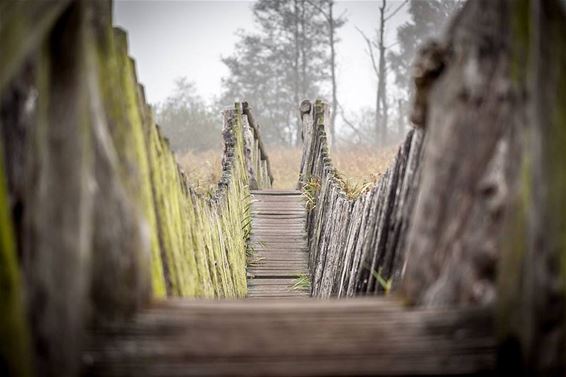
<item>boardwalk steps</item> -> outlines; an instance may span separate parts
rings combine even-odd
[[[248,269],[248,298],[273,298],[310,297],[310,285],[305,277],[309,275],[308,268],[308,249],[305,224],[306,214],[303,198],[300,191],[260,190],[252,192],[252,231],[249,243],[252,254],[249,258]]]
[[[98,329],[92,332],[88,349],[83,356],[84,375],[90,376],[359,376],[488,374],[495,366],[495,339],[491,336],[493,328],[490,311],[479,309],[455,310],[408,310],[393,300],[381,298],[357,298],[340,300],[302,300],[298,299],[218,301],[206,300],[171,299],[156,303],[127,323]]]
[[[87,349],[83,354],[83,374],[87,376],[127,376],[146,377],[171,376],[332,376],[487,375],[494,370],[496,360],[491,311],[486,309],[425,309],[409,310],[397,301],[387,298],[360,298],[336,300],[307,299],[311,288],[295,289],[297,278],[307,274],[308,258],[304,222],[304,203],[299,192],[257,191],[253,194],[251,245],[255,248],[252,258],[258,260],[249,267],[248,291],[250,300],[207,300],[171,299],[155,302],[126,323],[101,326],[91,329]]]

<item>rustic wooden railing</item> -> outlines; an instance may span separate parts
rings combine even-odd
[[[290,370],[297,375],[358,375],[481,374],[563,376],[566,369],[566,153],[566,114],[563,100],[566,96],[566,5],[560,0],[479,0],[467,2],[442,40],[426,45],[417,58],[415,74],[416,96],[413,120],[421,129],[409,135],[387,175],[362,199],[350,200],[329,159],[324,136],[324,104],[303,104],[306,150],[300,174],[306,196],[314,206],[309,215],[314,294],[323,297],[386,290],[404,265],[398,299],[315,300],[301,309],[300,302],[263,303],[163,300],[167,296],[241,296],[245,291],[245,247],[249,186],[268,187],[272,179],[257,125],[245,104],[225,112],[223,176],[211,199],[192,191],[153,120],[127,50],[125,32],[111,28],[111,3],[63,0],[39,2],[0,1],[0,286],[0,375],[75,376],[82,365],[89,374],[131,375],[246,374],[281,375]],[[149,305],[150,297],[162,297]]]
[[[1,128],[0,208],[2,220],[2,248],[0,256],[0,281],[4,283],[0,308],[1,374],[24,376],[31,374],[31,358],[42,375],[73,375],[77,369],[82,333],[87,323],[112,321],[127,318],[153,298],[177,296],[202,297],[244,297],[246,293],[246,240],[249,234],[250,186],[257,189],[270,187],[272,180],[269,164],[251,109],[244,103],[224,112],[222,175],[216,189],[208,195],[198,193],[191,187],[178,165],[166,139],[157,126],[136,76],[134,60],[128,56],[126,32],[111,26],[111,1],[91,2],[76,1],[4,2],[0,3],[0,122]]]
[[[566,5],[558,0],[530,1],[479,0],[467,2],[442,37],[421,47],[414,65],[415,96],[411,119],[417,128],[405,141],[392,167],[372,190],[356,200],[349,200],[331,163],[323,129],[325,105],[304,103],[301,111],[304,123],[305,151],[301,169],[301,180],[305,195],[313,204],[308,221],[314,296],[323,296],[367,293],[388,289],[391,281],[400,283],[398,292],[407,304],[430,307],[494,307],[498,345],[498,370],[503,375],[563,375],[566,368],[566,186],[565,165],[566,115],[563,99],[566,95],[566,48],[562,37],[566,32]]]
[[[412,130],[400,147],[391,165],[375,185],[364,192],[352,197],[332,163],[326,138],[327,105],[318,99],[313,106],[310,101],[304,101],[300,108],[303,125],[304,146],[300,174],[300,183],[308,200],[309,211],[307,224],[310,253],[310,265],[312,276],[312,292],[314,296],[326,297],[333,296],[350,296],[388,291],[393,280],[399,281],[403,262],[404,240],[410,221],[410,213],[418,180],[419,157],[423,136],[421,130]]]

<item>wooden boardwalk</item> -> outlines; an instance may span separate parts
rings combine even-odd
[[[248,298],[273,298],[310,297],[310,283],[308,279],[308,253],[305,224],[306,218],[306,212],[303,198],[300,191],[261,190],[252,192],[252,232],[250,240],[251,254],[248,269]]]
[[[186,376],[331,376],[491,375],[495,367],[496,357],[491,314],[489,309],[433,310],[409,310],[391,299],[377,298],[356,298],[339,300],[296,299],[268,300],[210,300],[168,299],[138,313],[134,319],[123,324],[97,328],[91,332],[87,349],[82,358],[85,376],[133,376],[137,377]]]
[[[255,300],[220,300],[170,299],[156,302],[125,323],[99,326],[91,330],[86,350],[82,358],[83,376],[159,377],[164,376],[331,376],[492,375],[496,364],[495,342],[491,309],[408,309],[396,300],[388,298],[361,298],[334,300],[309,299],[310,286],[296,287],[298,279],[307,275],[308,269],[304,203],[298,191],[253,191],[251,246],[255,249],[251,258],[255,260],[248,268],[248,297]]]

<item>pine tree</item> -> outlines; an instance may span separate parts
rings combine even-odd
[[[230,71],[230,75],[222,80],[225,90],[222,101],[228,103],[237,100],[245,100],[254,106],[259,119],[265,123],[264,134],[268,142],[278,142],[292,145],[300,142],[301,131],[297,108],[300,101],[306,98],[320,97],[322,89],[329,77],[329,64],[328,21],[321,9],[325,9],[328,0],[309,1],[305,0],[259,0],[253,7],[254,17],[259,29],[256,34],[240,32],[235,54],[222,59]]]
[[[172,148],[175,152],[183,153],[187,150],[203,150],[211,148],[216,148],[220,141],[220,113],[216,114],[213,110],[208,107],[203,99],[196,94],[195,84],[183,77],[176,80],[173,94],[156,107],[157,121],[166,136],[169,140]]]

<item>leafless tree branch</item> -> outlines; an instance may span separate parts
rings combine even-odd
[[[343,105],[338,104],[338,106],[339,106],[342,119],[348,127],[354,131],[361,139],[363,136],[360,130],[350,121],[346,118],[344,110],[342,106]]]
[[[379,72],[375,58],[372,41],[371,40],[362,30],[357,27],[356,28],[358,31],[362,36],[366,42],[367,43],[368,53],[370,57],[373,69],[377,77],[378,75],[379,77]]]
[[[385,23],[387,21],[391,18],[397,13],[407,4],[409,0],[405,0],[393,11],[384,19]]]

